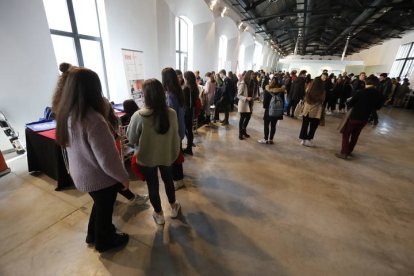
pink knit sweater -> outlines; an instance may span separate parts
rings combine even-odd
[[[69,163],[70,173],[77,189],[83,192],[91,192],[103,189],[111,186],[119,182],[123,182],[128,179],[128,175],[123,166],[119,155],[116,148],[114,139],[105,120],[102,115],[93,110],[87,112],[83,124],[76,122],[71,126],[69,118],[69,145],[67,149]]]

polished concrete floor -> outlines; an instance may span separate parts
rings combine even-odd
[[[168,218],[164,227],[157,227],[151,217],[152,208],[129,207],[119,195],[114,214],[114,223],[122,230],[130,234],[131,239],[127,247],[120,251],[100,254],[85,244],[86,227],[91,205],[90,197],[73,189],[60,192],[54,191],[55,182],[46,176],[28,175],[25,157],[8,162],[13,172],[0,178],[0,275],[249,275],[414,275],[414,112],[405,110],[385,109],[380,112],[380,124],[376,127],[368,126],[363,130],[352,161],[337,159],[333,154],[339,150],[341,135],[335,130],[340,119],[335,116],[327,117],[326,126],[317,130],[314,148],[302,147],[297,138],[301,124],[299,120],[286,118],[279,123],[274,145],[264,145],[256,143],[262,136],[261,106],[257,105],[249,127],[250,139],[239,141],[237,129],[238,115],[233,113],[230,127],[201,128],[196,139],[195,155],[184,162],[187,188],[177,191],[177,197],[182,205],[182,214],[176,221]],[[134,191],[142,193],[147,189],[143,182],[134,181],[131,185]],[[162,188],[163,204],[168,214],[167,202]]]

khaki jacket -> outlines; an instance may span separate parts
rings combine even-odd
[[[238,92],[237,96],[239,100],[238,103],[238,112],[241,113],[249,113],[253,111],[253,100],[249,101],[247,100],[248,94],[248,90],[247,86],[243,80],[238,83]]]

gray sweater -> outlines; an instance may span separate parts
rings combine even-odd
[[[76,122],[72,125],[69,118],[69,145],[67,149],[69,163],[70,173],[77,189],[83,192],[91,192],[103,189],[111,186],[119,182],[123,182],[128,180],[128,175],[123,166],[118,152],[115,145],[115,141],[103,116],[93,110],[89,110],[85,116],[83,124]]]

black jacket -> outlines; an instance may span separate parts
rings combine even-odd
[[[383,95],[374,87],[372,86],[359,91],[351,98],[351,99],[348,103],[348,107],[352,107],[352,111],[350,117],[351,120],[368,121],[370,114],[374,111],[378,110],[382,107],[383,99]]]
[[[234,82],[228,78],[226,77],[223,82],[223,85],[217,89],[214,99],[215,104],[228,104],[232,102],[234,91],[235,89],[237,92],[237,87],[235,87]]]
[[[380,92],[381,92],[383,96],[388,97],[391,95],[392,91],[392,83],[391,79],[387,78],[386,78],[379,83],[378,88]]]
[[[290,88],[290,92],[288,95],[290,100],[297,101],[302,100],[305,94],[305,78],[303,77],[298,77],[297,79],[293,81]]]

